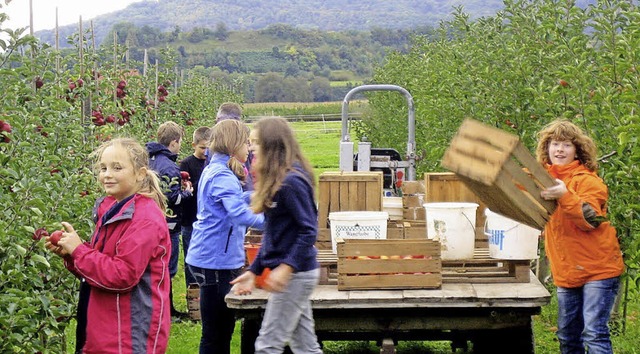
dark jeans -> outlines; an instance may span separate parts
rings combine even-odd
[[[193,228],[192,226],[182,226],[181,229],[182,243],[184,255],[184,259],[186,259],[187,255]],[[185,262],[184,265],[185,276],[186,286],[188,288],[190,284],[196,283],[195,277],[193,275],[190,269]]]
[[[174,231],[170,231],[171,247],[171,253],[169,263],[169,272],[171,279],[177,274],[178,268],[179,253],[180,243],[180,230],[178,229]]]
[[[202,330],[199,353],[204,354],[222,353],[226,354],[230,354],[230,344],[235,325],[235,315],[232,309],[227,308],[224,299],[231,289],[230,281],[239,276],[241,272],[241,268],[232,270],[213,270],[189,266],[200,288],[200,307],[202,326]]]

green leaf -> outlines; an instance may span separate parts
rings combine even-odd
[[[42,211],[40,209],[33,207],[32,207],[29,209],[37,215],[40,216],[42,216]]]
[[[31,259],[39,263],[43,264],[48,268],[52,267],[51,266],[47,259],[43,256],[38,254],[33,254]]]
[[[24,256],[26,254],[27,250],[23,247],[17,244],[14,245],[19,254],[19,255]]]
[[[618,135],[619,145],[624,146],[628,144],[630,137],[627,131],[623,132]]]

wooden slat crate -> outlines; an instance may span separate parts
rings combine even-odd
[[[382,211],[383,171],[361,172],[337,172],[329,171],[323,173],[319,176],[318,197],[318,216],[319,228],[329,228],[328,217],[330,212],[347,211]]]
[[[201,320],[200,305],[200,290],[198,284],[190,284],[187,290],[187,296],[186,294],[187,302],[188,313],[190,320],[197,321]]]
[[[324,285],[336,285],[337,283],[338,272],[337,269],[337,256],[330,250],[319,250],[317,255],[317,259],[320,264],[321,270],[321,274],[319,284]]]
[[[426,189],[425,202],[471,202],[480,204],[476,211],[476,221],[475,248],[484,248],[488,247],[488,239],[484,232],[484,227],[486,219],[485,213],[486,205],[472,190],[468,188],[456,174],[452,172],[442,172],[438,173],[425,173],[424,177]]]
[[[555,210],[555,202],[543,200],[540,196],[540,190],[555,185],[555,181],[535,159],[522,143],[517,136],[468,118],[463,123],[445,153],[441,162],[442,166],[457,174],[462,181],[493,211],[538,229],[543,229],[550,215]],[[527,169],[529,173],[525,172],[523,168]]]
[[[489,249],[475,249],[474,259],[462,260],[442,260],[442,275],[444,283],[528,283],[530,280],[530,260],[505,260],[489,258]]]
[[[383,289],[428,289],[439,288],[442,283],[440,251],[440,243],[430,240],[363,240],[350,239],[338,241],[338,290]]]

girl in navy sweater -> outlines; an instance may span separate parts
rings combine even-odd
[[[256,172],[255,190],[252,196],[251,206],[255,213],[265,212],[265,224],[261,249],[249,270],[232,281],[234,294],[249,294],[253,289],[256,275],[261,274],[266,267],[272,269],[266,280],[267,288],[271,291],[258,337],[255,344],[255,353],[282,353],[287,342],[294,353],[322,353],[315,332],[310,296],[318,282],[320,273],[315,245],[317,234],[317,210],[314,198],[314,177],[312,168],[304,156],[287,121],[281,118],[263,118],[255,124],[251,148],[256,157],[254,168]]]

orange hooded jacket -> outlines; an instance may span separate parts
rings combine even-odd
[[[594,172],[588,169],[577,160],[567,165],[547,165],[548,172],[555,178],[561,179],[566,185],[568,192],[558,200],[558,206],[545,227],[545,250],[550,261],[553,278],[556,286],[571,288],[583,286],[586,282],[605,279],[619,276],[624,270],[624,263],[615,228],[607,220],[603,220],[607,212],[608,189],[600,177]]]

